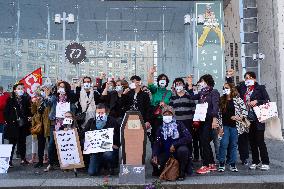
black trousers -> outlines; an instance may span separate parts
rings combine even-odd
[[[255,164],[259,164],[260,162],[259,156],[260,154],[262,164],[270,165],[269,164],[269,159],[266,144],[264,138],[264,130],[257,130],[257,127],[256,122],[251,122],[251,124],[249,134],[249,138],[252,154],[252,163]]]
[[[24,125],[23,127],[19,127],[18,135],[15,139],[11,140],[9,140],[9,144],[12,144],[13,145],[11,155],[10,161],[12,161],[16,145],[17,145],[17,150],[19,153],[21,160],[25,160],[26,158],[26,129]]]
[[[212,149],[210,143],[212,140],[211,131],[212,133],[212,121],[206,121],[204,124],[203,122],[200,128],[199,127],[200,140],[201,144],[201,148],[203,163],[204,166],[209,166],[209,164],[215,164]]]
[[[150,141],[153,146],[154,141],[155,143],[157,129],[163,124],[163,122],[162,118],[155,116],[153,116],[151,120],[151,131],[150,136],[148,135]]]
[[[38,143],[38,155],[39,163],[43,163],[44,154],[46,139],[44,135],[45,131],[44,133],[44,127],[42,127],[42,131],[41,133],[37,135]]]
[[[244,133],[240,135],[239,134],[238,141],[238,149],[240,156],[240,160],[243,162],[248,159],[249,159],[249,134],[245,132],[246,133]]]
[[[178,160],[179,164],[180,175],[181,174],[183,174],[190,171],[191,170],[186,170],[188,169],[189,161],[189,154],[191,154],[190,150],[189,150],[188,146],[182,145],[184,146],[179,146],[174,154],[175,158]],[[158,158],[158,163],[160,166],[159,170],[158,167],[155,165],[153,165],[153,172],[160,174],[161,174],[169,158],[169,156],[167,153],[163,152],[164,153],[159,154],[157,158]]]

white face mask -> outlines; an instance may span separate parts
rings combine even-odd
[[[131,83],[129,86],[130,89],[135,89],[136,88],[136,84],[135,83]]]
[[[24,91],[22,90],[16,90],[17,95],[19,96],[23,96],[24,95]]]
[[[201,90],[207,87],[207,84],[205,82],[201,82],[199,85]]]
[[[83,83],[83,84],[84,89],[88,89],[87,90],[91,88],[91,83]]]
[[[229,95],[230,93],[230,89],[224,89],[223,92],[224,95]]]
[[[116,89],[114,89],[118,92],[120,92],[124,89],[123,88],[122,86],[116,86]]]
[[[246,80],[245,83],[246,86],[253,86],[254,84],[254,80]]]
[[[166,80],[160,80],[159,83],[160,88],[161,87],[165,87],[167,84]]]
[[[168,123],[172,122],[173,118],[173,116],[163,116],[163,121],[164,123]]]
[[[65,118],[63,121],[63,124],[66,125],[71,125],[73,122],[73,120],[69,118]]]
[[[60,94],[65,94],[65,89],[61,87],[60,87],[57,92]]]
[[[177,92],[182,92],[184,89],[184,87],[182,86],[176,86],[175,88]]]
[[[46,96],[44,91],[41,91],[40,95],[44,98]]]

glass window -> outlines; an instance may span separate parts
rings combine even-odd
[[[56,61],[57,63],[57,58],[56,54],[51,53],[49,56],[49,59],[50,61],[55,63]]]
[[[95,66],[95,61],[93,60],[90,61],[90,66]]]
[[[70,70],[70,74],[73,75],[77,74],[76,73],[76,68],[71,68]]]
[[[41,40],[39,41],[37,41],[37,47],[41,50],[46,50],[47,45],[45,41]]]
[[[86,69],[85,68],[81,68],[80,72],[81,74],[81,75],[85,76],[86,74]]]
[[[89,51],[89,55],[91,55],[95,56],[96,54],[96,50],[94,49],[90,49]]]
[[[4,48],[3,51],[3,56],[6,57],[11,57],[11,56],[13,53],[13,49],[9,48]]]
[[[55,43],[50,43],[49,46],[49,50],[54,51],[58,50],[57,49],[57,44]]]
[[[116,41],[115,43],[115,47],[116,49],[120,49],[120,45],[121,45],[119,41]]]
[[[124,42],[124,49],[129,49],[129,44],[126,42]]]
[[[103,68],[104,64],[104,61],[102,60],[98,60],[98,67],[99,67]]]
[[[106,57],[113,57],[112,50],[107,50],[105,54]]]
[[[38,60],[44,60],[42,61],[46,60],[46,56],[47,56],[46,52],[38,52]]]
[[[28,40],[28,47],[30,48],[34,48],[35,46],[35,40]]]
[[[11,70],[11,62],[8,60],[3,60],[3,69],[6,70]]]
[[[107,41],[107,48],[112,48],[112,42],[111,41]]]
[[[120,53],[121,52],[115,52],[115,57],[119,57],[118,58],[121,56]]]
[[[50,65],[49,68],[49,74],[55,74],[56,72],[56,66],[54,65]]]
[[[13,39],[11,38],[4,38],[4,44],[7,45],[12,45],[13,41]]]
[[[30,51],[29,53],[28,51],[28,60],[35,60],[33,61],[37,60],[37,53],[35,52]]]
[[[98,55],[99,57],[103,57],[104,55],[104,51],[100,49],[98,49]]]

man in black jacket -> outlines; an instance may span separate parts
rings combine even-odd
[[[131,82],[129,86],[130,89],[126,89],[123,93],[122,98],[122,104],[124,104],[126,108],[126,110],[140,111],[144,120],[146,128],[149,129],[150,127],[150,122],[149,124],[150,116],[150,98],[148,94],[141,89],[142,84],[141,79],[140,77],[135,75],[130,78]]]
[[[109,151],[105,152],[90,154],[90,161],[89,165],[88,172],[90,176],[99,175],[100,169],[103,167],[107,167],[107,168],[110,173],[110,174],[114,174],[114,169],[118,162],[117,163],[118,157],[118,150],[120,146],[120,128],[118,124],[114,118],[110,116],[107,115],[109,111],[108,112],[108,108],[103,104],[101,103],[97,105],[96,112],[96,116],[95,118],[91,118],[87,123],[84,130],[84,132],[97,130],[104,129],[114,128],[113,141],[113,151]]]

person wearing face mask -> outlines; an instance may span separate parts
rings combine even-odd
[[[134,111],[140,111],[141,114],[145,123],[146,129],[150,129],[151,128],[150,119],[150,99],[148,94],[141,89],[142,85],[141,78],[138,76],[135,75],[130,78],[131,83],[129,84],[129,88],[125,90],[124,91],[122,95],[121,102],[125,107],[125,111],[131,110]]]
[[[219,153],[219,165],[218,172],[225,172],[225,162],[226,152],[228,152],[227,156],[229,156],[227,162],[230,166],[230,171],[234,172],[238,172],[238,169],[236,167],[237,155],[238,139],[238,135],[245,132],[249,132],[248,128],[242,124],[242,120],[246,118],[248,113],[245,105],[243,101],[240,97],[238,92],[233,83],[225,83],[223,89],[223,95],[220,100],[220,110],[222,118],[222,123],[223,133],[224,133],[220,142]]]
[[[9,141],[9,143],[13,145],[10,161],[10,167],[14,167],[12,162],[14,152],[16,144],[21,158],[21,165],[28,164],[28,162],[26,159],[26,138],[30,133],[29,129],[30,127],[31,114],[30,107],[31,106],[30,102],[30,98],[28,95],[24,95],[24,84],[20,83],[18,83],[13,86],[13,91],[11,96],[8,100],[8,101],[4,110],[4,116],[7,123],[7,127],[5,130],[5,136]]]
[[[85,129],[84,130],[85,132],[90,131],[99,130],[103,129],[114,128],[113,139],[113,151],[112,151],[90,154],[90,161],[88,169],[88,174],[91,176],[95,176],[100,175],[100,171],[104,166],[107,170],[109,174],[113,175],[115,174],[114,169],[117,166],[118,162],[118,155],[120,144],[120,127],[117,122],[114,118],[108,115],[109,111],[106,105],[101,103],[97,105],[96,114],[95,118],[91,118],[86,125]]]
[[[61,126],[63,125],[64,115],[66,112],[70,111],[74,113],[76,112],[76,107],[75,103],[77,103],[77,99],[75,94],[71,89],[71,87],[69,83],[65,81],[60,81],[58,82],[57,83],[57,90],[56,94],[50,95],[46,95],[47,101],[47,103],[50,108],[49,118],[51,122],[50,129],[50,137],[48,149],[48,155],[49,163],[47,167],[44,171],[47,172],[53,169],[53,167],[57,161],[57,156],[53,132],[58,131]]]
[[[86,124],[89,119],[95,116],[96,104],[97,104],[102,101],[101,100],[100,98],[101,96],[99,92],[93,89],[93,86],[91,77],[87,76],[86,76],[81,80],[82,81],[77,83],[79,84],[76,88],[76,96],[78,101],[79,101],[77,114],[79,111],[80,113],[85,112],[86,112],[85,122],[80,125],[80,127],[84,128]]]
[[[148,77],[148,89],[150,90],[152,98],[151,99],[151,124],[152,128],[151,131],[150,140],[153,144],[155,138],[155,134],[157,129],[162,123],[162,118],[161,111],[163,107],[169,104],[171,95],[172,95],[171,90],[167,89],[169,83],[169,79],[167,75],[163,74],[160,74],[157,78],[157,85],[154,85],[154,73],[156,72],[156,68],[154,67],[150,69]]]
[[[2,134],[2,141],[0,141],[0,144],[4,143],[4,128],[6,125],[5,119],[4,116],[4,110],[10,96],[10,94],[6,92],[4,92],[4,89],[1,85],[0,87],[0,134]]]
[[[203,163],[202,167],[196,171],[199,174],[205,174],[211,171],[216,171],[217,169],[214,159],[212,149],[210,143],[213,139],[212,134],[219,126],[218,122],[220,94],[219,94],[218,90],[214,89],[213,88],[215,84],[214,80],[212,76],[207,74],[200,77],[199,82],[199,86],[201,90],[198,94],[194,94],[192,88],[192,81],[189,81],[188,84],[189,93],[193,101],[194,100],[198,100],[198,103],[208,103],[207,113],[206,116],[205,121],[193,122],[196,128],[198,124],[199,130],[200,138]],[[219,152],[218,146],[215,145],[215,152]]]
[[[195,108],[195,102],[191,98],[185,87],[186,86],[184,80],[181,78],[176,78],[174,81],[175,93],[171,96],[169,105],[173,108],[175,112],[175,116],[176,120],[181,121],[192,135],[193,135],[193,129],[192,125],[194,112]],[[189,145],[189,146],[192,152],[192,144]],[[191,153],[190,155],[190,159],[192,157]]]
[[[31,107],[31,111],[33,115],[32,120],[32,126],[36,125],[41,124],[41,132],[34,136],[37,138],[37,149],[38,161],[34,166],[35,168],[39,168],[43,167],[43,164],[48,163],[48,139],[50,136],[50,127],[51,123],[48,116],[50,112],[50,108],[47,103],[47,97],[49,96],[51,92],[52,86],[47,84],[41,87],[41,90],[32,101]],[[35,162],[36,158],[32,156],[32,161],[29,162],[31,163]]]
[[[182,122],[176,120],[173,108],[169,106],[165,106],[162,114],[163,118],[162,117],[163,122],[161,126],[157,130],[155,142],[152,149],[152,154],[153,176],[159,176],[163,170],[167,161],[172,153],[177,160],[178,160],[179,164],[179,180],[184,180],[189,162],[189,156],[191,152],[188,146],[191,142],[192,139],[190,134]]]
[[[248,111],[248,118],[251,123],[248,137],[252,153],[252,163],[249,168],[252,170],[259,169],[266,171],[270,169],[269,163],[270,163],[266,145],[264,138],[265,123],[260,123],[257,118],[253,110],[253,107],[261,105],[270,101],[269,96],[264,85],[260,85],[256,80],[256,74],[253,72],[246,72],[244,75],[244,82],[237,86],[239,92],[241,97],[245,103],[246,107]],[[231,71],[226,78],[228,82],[232,82],[233,71]],[[243,141],[241,142],[245,143],[248,141]],[[248,153],[248,148],[247,151]]]

